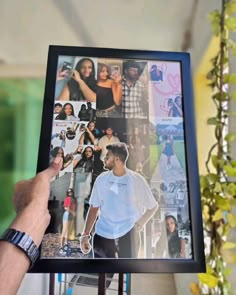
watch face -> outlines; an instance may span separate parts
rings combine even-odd
[[[11,229],[7,229],[3,235],[2,234],[1,240],[7,241],[12,244],[13,244],[23,251],[26,254],[30,261],[31,266],[34,264],[37,259],[39,255],[39,251],[37,247],[30,236],[27,234],[23,232],[18,231],[14,229],[10,228]]]

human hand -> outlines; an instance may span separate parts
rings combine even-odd
[[[59,173],[62,166],[62,157],[56,157],[52,163],[47,169],[43,171],[38,173],[34,178],[16,183],[14,192],[13,197],[13,203],[16,213],[18,214],[30,204],[33,203],[37,204],[40,208],[47,209],[48,205],[48,200],[50,193],[50,180]]]
[[[90,252],[91,248],[90,239],[91,239],[90,235],[84,235],[83,237],[83,234],[80,238],[80,246],[81,250],[84,254],[88,254]]]
[[[117,84],[120,84],[122,80],[122,79],[121,75],[117,73],[118,74],[115,74],[111,77],[113,81]]]
[[[17,215],[11,226],[11,227],[24,232],[28,233],[33,239],[36,245],[39,246],[43,237],[45,231],[50,221],[50,215],[48,209],[48,201],[50,193],[50,180],[59,173],[62,166],[62,157],[56,157],[52,163],[49,168],[39,173],[32,179],[24,181],[18,182],[15,186],[15,191],[13,197],[13,202],[15,210]]]
[[[76,82],[80,83],[82,80],[78,71],[74,70],[72,72],[72,77]]]
[[[57,76],[56,80],[59,81],[65,79],[68,75],[69,74],[68,70],[61,71],[63,70],[60,68],[59,68],[57,72]]]
[[[135,230],[138,232],[142,231],[143,227],[143,224],[136,222],[134,226]]]

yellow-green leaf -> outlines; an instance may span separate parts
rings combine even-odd
[[[208,178],[204,176],[200,176],[200,184],[201,188],[204,188],[202,189],[209,187],[209,183]]]
[[[236,184],[232,183],[229,183],[227,186],[226,191],[232,196],[236,195]]]
[[[227,199],[220,198],[216,197],[216,206],[222,210],[226,210],[226,211],[230,210],[231,206],[230,205],[230,201]]]
[[[225,19],[225,24],[227,28],[234,31],[235,29],[236,31],[236,19],[233,17],[227,17],[229,18]]]
[[[230,163],[232,167],[236,167],[236,161],[235,160],[231,160]]]
[[[235,140],[236,138],[236,133],[228,133],[225,137],[224,139],[228,142],[231,142]]]
[[[219,178],[217,174],[211,173],[206,176],[211,183],[214,183],[219,180],[217,179]]]
[[[236,74],[230,74],[229,77],[229,83],[234,84],[236,84]]]
[[[236,168],[229,165],[224,165],[224,167],[223,167],[226,172],[228,176],[233,176],[231,177],[236,176]]]
[[[218,278],[213,275],[207,274],[200,274],[198,275],[200,282],[201,280],[201,283],[206,285],[210,288],[213,288],[217,286],[218,282]]]
[[[232,227],[236,227],[236,215],[234,215],[230,213],[228,213],[227,216],[227,220],[231,228]]]
[[[225,4],[225,12],[228,14],[232,14],[236,13],[236,3],[234,2],[229,2]]]
[[[223,213],[219,208],[215,213],[212,218],[213,221],[217,221],[223,219]]]
[[[232,272],[232,269],[228,268],[225,268],[223,272],[225,276],[229,276]]]
[[[232,249],[236,248],[236,243],[230,242],[225,242],[222,247],[222,249]]]
[[[222,188],[220,183],[218,182],[216,182],[215,185],[214,191],[218,193],[222,192]]]
[[[213,118],[208,118],[207,120],[207,124],[210,125],[217,125],[218,124],[217,119],[216,117],[211,117]]]

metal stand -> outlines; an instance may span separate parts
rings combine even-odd
[[[105,295],[106,293],[106,274],[104,273],[99,273],[98,284],[98,295]]]
[[[114,274],[103,273],[95,274],[75,274],[72,279],[70,277],[68,282],[68,274],[63,274],[59,273],[61,274],[57,274],[58,278],[59,288],[59,294],[62,295],[72,294],[71,292],[80,286],[81,288],[85,287],[96,288],[98,289],[98,295],[106,295],[106,290],[113,291],[119,295],[125,295],[123,294],[130,295],[131,293],[131,275],[127,273],[126,274],[120,273],[115,275],[119,277],[117,278],[112,277]],[[55,295],[55,292],[56,274],[50,272],[49,277],[49,295]],[[112,282],[114,286],[109,286]],[[114,285],[115,282],[116,283],[117,288]],[[86,283],[86,279],[88,280]],[[97,279],[97,285],[96,283]],[[95,284],[94,283],[95,280]]]

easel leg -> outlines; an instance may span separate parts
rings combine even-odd
[[[55,281],[55,274],[54,273],[50,273],[49,276],[49,295],[54,295],[54,291]]]
[[[106,293],[106,273],[99,273],[98,284],[98,295],[105,295]]]
[[[123,273],[119,273],[118,288],[118,295],[122,295],[123,293],[123,288],[124,278]]]

